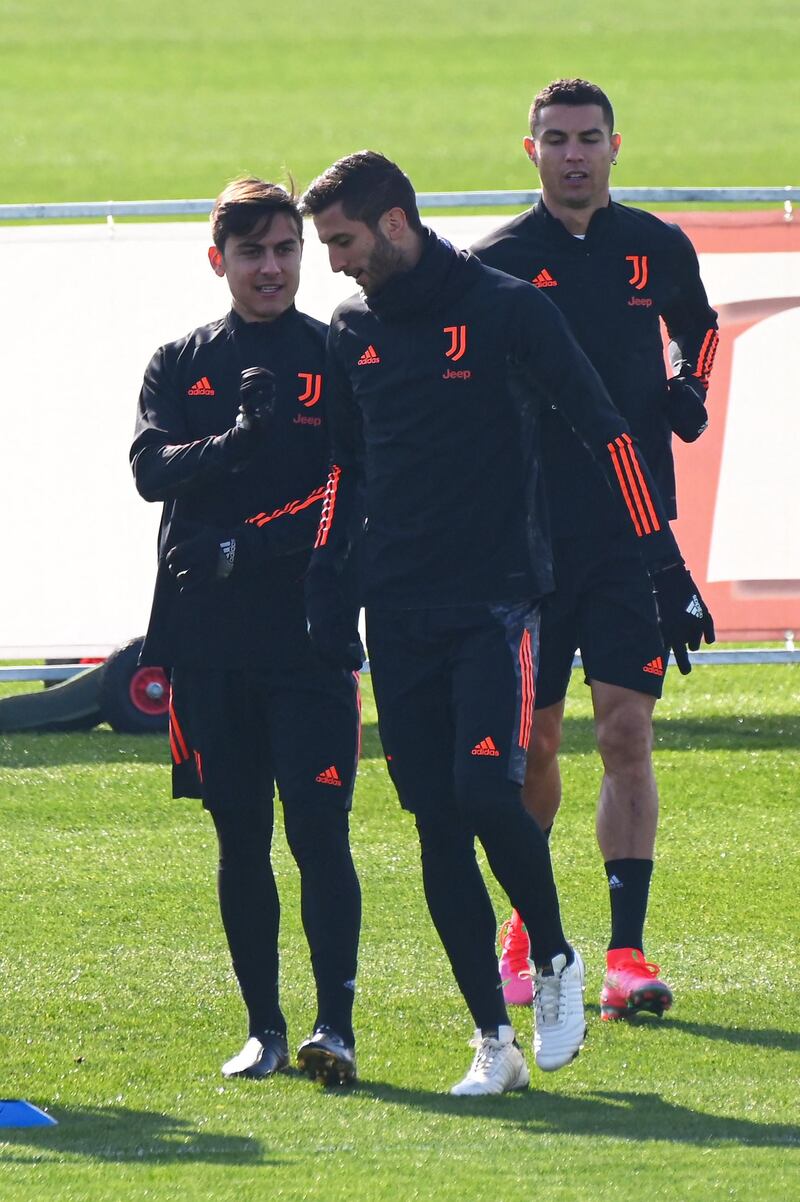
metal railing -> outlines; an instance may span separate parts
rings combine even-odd
[[[199,216],[209,214],[214,202],[213,198],[200,199],[45,203],[39,204],[0,204],[0,220],[115,219],[129,217]],[[612,190],[613,199],[623,202],[664,203],[692,203],[709,202],[722,204],[769,203],[782,205],[788,220],[792,218],[792,206],[800,202],[800,187],[788,185],[772,187],[621,187]],[[491,208],[509,206],[525,207],[536,202],[541,194],[539,190],[509,191],[420,192],[416,196],[421,209]]]

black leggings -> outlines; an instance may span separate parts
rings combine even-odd
[[[516,790],[509,788],[507,798],[496,798],[491,806],[469,804],[461,809],[446,806],[415,816],[421,847],[424,888],[428,907],[476,1026],[487,1030],[508,1023],[495,954],[496,921],[491,901],[475,856],[474,837],[481,841],[492,872],[524,919],[531,935],[532,955],[538,967],[569,947],[564,936],[546,839],[533,819],[525,812]]]
[[[335,1030],[346,1042],[353,1043],[352,1018],[361,910],[360,888],[350,852],[348,811],[310,802],[290,806],[283,812],[287,841],[301,873],[301,915],[310,950],[317,993],[317,1015],[314,1027]],[[218,890],[221,914],[234,969],[247,1010],[251,1036],[268,1031],[286,1034],[286,1023],[279,1004],[278,969],[278,939],[280,904],[270,858],[273,817],[270,806],[257,809],[215,807],[212,814],[219,842]]]

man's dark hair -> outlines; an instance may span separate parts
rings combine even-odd
[[[614,132],[614,115],[612,106],[606,94],[596,85],[583,79],[561,79],[551,82],[536,95],[530,108],[529,119],[531,135],[535,137],[535,130],[541,110],[547,106],[557,104],[569,105],[573,107],[592,104],[600,106],[610,134]]]
[[[337,203],[341,204],[344,215],[350,220],[364,222],[372,231],[377,228],[380,217],[390,209],[397,207],[404,211],[410,228],[417,233],[423,231],[413,186],[410,180],[396,164],[377,152],[363,150],[340,159],[314,180],[301,198],[301,209],[305,214],[315,215]]]
[[[229,183],[216,199],[210,215],[213,242],[220,252],[224,252],[225,243],[230,235],[243,236],[257,231],[263,233],[268,231],[275,215],[282,212],[288,215],[296,227],[299,240],[303,240],[303,225],[296,195],[279,185],[254,177],[240,177]]]

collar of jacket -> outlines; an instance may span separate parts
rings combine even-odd
[[[231,307],[225,319],[225,324],[229,335],[233,334],[239,339],[246,338],[252,336],[259,338],[279,337],[286,328],[291,325],[297,313],[294,303],[286,310],[271,321],[261,321],[247,322]]]
[[[562,222],[551,213],[540,198],[531,211],[534,218],[543,222],[548,230],[555,236],[562,237],[566,244],[574,246],[578,245],[580,241],[566,229]],[[604,234],[609,228],[614,218],[614,205],[610,200],[608,205],[595,211],[590,220],[585,237],[587,241],[593,241]]]
[[[431,229],[423,227],[423,252],[417,264],[409,270],[395,273],[376,294],[365,297],[366,306],[381,319],[400,321],[414,319],[438,308],[463,291],[467,277],[475,263],[469,252],[456,250],[452,244],[436,235]]]

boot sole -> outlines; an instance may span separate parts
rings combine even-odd
[[[341,1085],[348,1085],[355,1081],[357,1076],[355,1066],[351,1063],[340,1059],[330,1052],[320,1048],[310,1048],[298,1053],[298,1068],[312,1080],[323,1083],[327,1086]]]
[[[663,989],[648,987],[633,991],[629,997],[625,1006],[620,1006],[601,1002],[601,1019],[605,1021],[612,1021],[629,1018],[642,1011],[651,1013],[658,1017],[662,1017],[666,1010],[670,1008],[673,1000],[671,993],[665,986]]]

